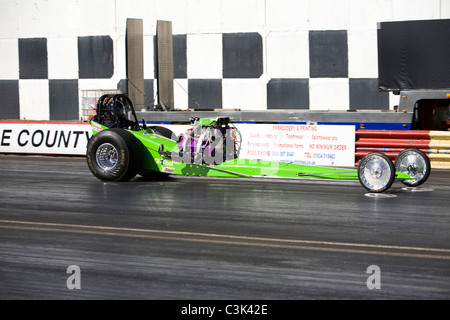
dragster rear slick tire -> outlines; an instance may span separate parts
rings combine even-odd
[[[87,163],[92,173],[99,179],[103,181],[128,181],[135,177],[142,167],[142,143],[131,133],[122,129],[115,128],[102,131],[95,135],[89,140],[87,148]]]
[[[383,192],[389,189],[392,185],[395,179],[395,169],[394,165],[392,161],[389,157],[382,153],[377,152],[373,152],[365,156],[361,161],[358,167],[358,178],[362,186],[369,191],[374,193],[378,193]]]

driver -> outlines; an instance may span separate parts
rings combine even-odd
[[[103,125],[109,128],[113,127],[116,123],[114,115],[114,110],[113,105],[112,98],[108,98],[110,99],[106,99],[103,101],[103,105],[101,109],[102,110],[101,114],[98,115],[99,119],[99,122]]]
[[[113,98],[105,99],[104,104],[105,105],[104,109],[105,111],[102,116],[102,124],[110,128],[118,127],[121,128],[134,128],[136,124],[132,121],[127,118],[124,105],[123,98],[119,97],[116,101],[117,105],[117,114],[115,114],[114,103]]]

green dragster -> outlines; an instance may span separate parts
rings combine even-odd
[[[226,117],[216,118],[191,119],[192,127],[183,135],[177,137],[166,127],[147,127],[144,123],[140,126],[131,101],[126,95],[104,95],[97,101],[97,114],[90,122],[93,132],[87,148],[87,163],[92,173],[102,181],[127,181],[139,174],[146,177],[158,179],[171,175],[240,178],[324,179],[357,180],[370,192],[383,192],[390,188],[396,179],[409,186],[417,186],[426,181],[430,172],[430,163],[428,158],[421,150],[407,149],[400,153],[394,164],[386,155],[378,152],[370,153],[362,159],[357,169],[322,167],[283,162],[243,159],[239,158],[241,136],[238,129]]]

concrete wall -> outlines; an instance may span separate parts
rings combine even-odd
[[[144,73],[148,106],[153,104],[157,87],[155,78],[154,45],[157,20],[172,20],[174,37],[175,108],[215,108],[251,110],[283,109],[337,110],[360,109],[387,109],[398,103],[397,98],[377,91],[377,22],[390,21],[450,18],[450,1],[442,0],[184,0],[0,0],[0,93],[2,100],[0,107],[0,119],[57,120],[80,119],[83,90],[102,89],[126,89],[123,81],[126,77],[125,44],[126,18],[143,18],[144,34]]]

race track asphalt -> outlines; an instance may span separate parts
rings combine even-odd
[[[450,171],[433,170],[427,184],[411,191],[398,182],[382,197],[370,197],[358,182],[266,182],[235,179],[175,178],[157,182],[138,177],[127,183],[103,183],[91,174],[84,158],[0,155],[0,299],[65,299],[232,300],[377,299],[450,299]]]

